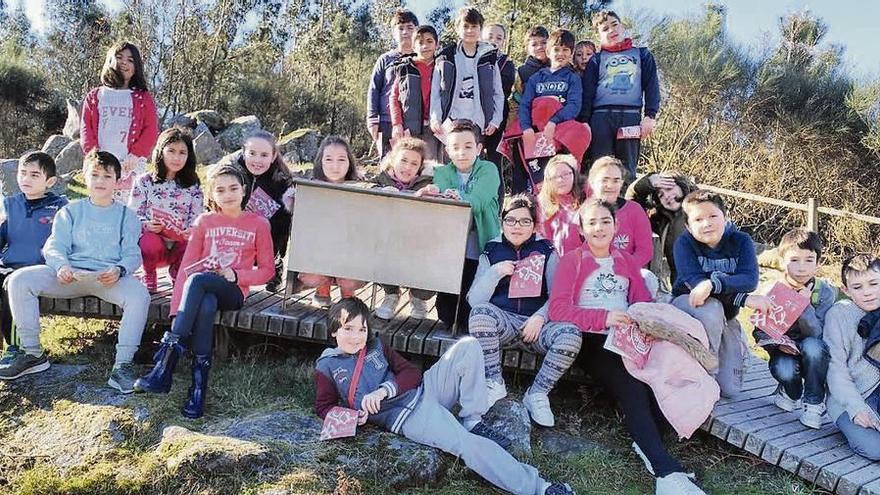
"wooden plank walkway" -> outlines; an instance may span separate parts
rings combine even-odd
[[[833,493],[845,495],[880,495],[880,463],[870,461],[852,453],[843,437],[827,416],[821,430],[808,429],[799,422],[796,414],[783,411],[772,404],[776,383],[770,375],[766,362],[753,356],[746,369],[743,392],[731,399],[721,398],[702,430]],[[221,330],[217,338],[218,347],[228,340],[228,330],[233,330],[317,343],[328,343],[329,337],[326,312],[311,305],[312,290],[303,290],[289,297],[285,305],[283,292],[254,291],[246,300],[242,310],[219,313],[215,321]],[[409,317],[408,291],[403,291],[397,314],[389,321],[376,320],[375,327],[397,351],[429,358],[438,357],[455,342],[456,338],[437,318],[436,309],[430,304],[427,320],[416,320]],[[41,299],[41,310],[46,314],[52,314],[117,320],[121,315],[119,308],[93,297],[65,300]],[[160,277],[160,292],[152,297],[149,319],[152,323],[167,324],[170,320],[170,283]],[[507,349],[502,356],[502,365],[511,370],[534,372],[540,364],[540,358],[530,353]],[[370,300],[373,288],[371,284],[359,290],[357,295],[366,301]],[[378,289],[375,303],[382,301],[382,290]],[[339,297],[338,292],[333,292],[334,300]]]

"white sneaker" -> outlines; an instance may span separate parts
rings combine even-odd
[[[425,300],[414,297],[411,297],[411,308],[410,317],[414,319],[425,319],[427,315],[427,301]]]
[[[803,411],[799,419],[802,424],[810,428],[815,429],[821,428],[822,421],[822,417],[825,412],[826,408],[824,403],[815,404],[803,403]]]
[[[633,442],[632,446],[634,450],[644,463],[647,470],[652,476],[656,474],[655,473],[652,464],[640,448],[637,443]]]
[[[312,305],[316,306],[320,308],[329,308],[332,304],[332,300],[330,297],[322,296],[315,294],[312,297]]]
[[[528,390],[523,398],[523,404],[534,422],[543,427],[553,427],[555,423],[555,418],[550,407],[549,399],[546,393],[532,393]]]
[[[784,411],[791,412],[795,410],[801,408],[801,399],[794,400],[787,396],[787,395],[782,387],[779,387],[775,396],[774,401],[775,405]]]
[[[693,482],[691,478],[685,473],[679,472],[675,472],[656,479],[656,485],[655,495],[707,495],[704,491]]]
[[[488,392],[487,396],[488,402],[488,407],[491,408],[497,401],[502,399],[506,397],[508,392],[507,392],[505,383],[490,379],[487,379],[487,386]]]
[[[386,294],[385,297],[379,307],[375,311],[375,315],[379,318],[389,320],[393,318],[399,302],[399,294]]]

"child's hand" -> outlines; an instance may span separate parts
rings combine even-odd
[[[555,130],[556,124],[552,122],[548,122],[544,128],[543,133],[548,142],[552,142],[554,138],[555,134]]]
[[[689,297],[689,302],[692,307],[698,307],[702,306],[711,294],[713,288],[711,280],[704,280],[691,290]]]
[[[447,189],[443,192],[443,196],[449,199],[460,200],[461,200],[460,194],[458,190],[450,188],[451,189]]]
[[[676,186],[676,182],[673,178],[660,173],[654,173],[649,176],[649,181],[651,185],[655,190],[664,189],[669,189]]]
[[[653,131],[656,125],[656,120],[653,118],[645,116],[640,122],[641,132],[641,138],[647,138]]]
[[[380,409],[382,400],[387,397],[388,391],[384,388],[380,388],[363,397],[361,405],[361,411],[364,411],[369,414],[377,414]]]
[[[153,233],[159,234],[164,228],[162,224],[154,221],[148,221],[144,223],[144,225],[146,230]]]
[[[60,268],[57,273],[57,278],[62,285],[72,283],[75,279],[72,268],[68,264]]]
[[[863,410],[857,414],[853,417],[853,423],[864,428],[872,428],[876,430],[880,430],[880,423],[874,414],[867,410]]]
[[[771,313],[776,306],[775,301],[764,295],[753,294],[746,297],[745,306],[759,312],[766,314]]]
[[[493,135],[497,130],[496,126],[490,124],[487,127],[483,132],[484,135],[489,136]]]
[[[358,411],[358,423],[357,421],[358,426],[360,426],[366,423],[369,416],[369,414],[365,411],[360,410],[362,411]]]
[[[545,319],[539,315],[532,315],[526,322],[522,330],[522,340],[526,343],[531,343],[536,341],[545,322]]]
[[[607,329],[613,326],[619,326],[624,327],[628,326],[632,324],[632,320],[626,313],[618,311],[608,311],[606,318],[605,325]]]
[[[434,119],[430,119],[430,127],[434,135],[437,136],[444,134],[442,127],[442,124],[438,121]]]
[[[415,192],[415,196],[419,197],[426,196],[437,196],[441,193],[439,189],[436,185],[430,184],[421,188]]]
[[[514,273],[515,269],[515,262],[511,261],[501,261],[491,266],[496,272],[499,275],[503,277],[506,276],[510,276]]]
[[[140,157],[130,154],[121,162],[122,174],[124,176],[134,171],[137,167]]]
[[[109,287],[113,285],[119,280],[120,276],[120,269],[116,266],[112,266],[97,275],[96,280],[106,287]]]
[[[368,126],[368,130],[372,140],[373,141],[375,142],[378,138],[379,132],[379,125],[377,124],[371,124]]]
[[[530,127],[522,131],[523,138],[534,138],[535,134],[535,132],[533,128]]]

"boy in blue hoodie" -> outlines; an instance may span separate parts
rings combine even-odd
[[[757,288],[759,274],[757,259],[751,237],[726,220],[726,208],[720,194],[698,189],[684,198],[682,208],[687,218],[687,232],[683,233],[676,242],[673,251],[677,274],[673,287],[674,305],[697,319],[704,325],[709,341],[710,352],[719,358],[719,368],[716,376],[723,395],[730,396],[741,389],[746,346],[744,336],[736,317],[741,306],[764,311],[772,309],[763,298],[748,295]]]
[[[132,275],[142,263],[141,251],[138,245],[142,227],[136,214],[121,203],[114,201],[113,194],[121,174],[121,166],[118,160],[108,152],[93,150],[84,158],[84,174],[89,197],[68,204],[59,211],[52,226],[52,232],[42,249],[46,264],[17,269],[8,279],[11,309],[23,351],[5,367],[0,367],[0,380],[12,380],[24,375],[43,371],[49,368],[49,362],[40,344],[39,297],[68,298],[94,296],[121,307],[123,311],[119,332],[115,364],[107,384],[123,393],[133,393],[133,383],[137,377],[132,362],[145,326],[150,300],[146,287]]]
[[[21,193],[4,199],[5,218],[0,227],[0,300],[0,333],[3,337],[6,349],[0,361],[0,366],[9,364],[21,351],[14,335],[8,296],[5,286],[5,280],[15,269],[44,263],[41,250],[50,234],[54,217],[60,208],[67,204],[67,199],[47,190],[57,182],[55,162],[53,158],[44,152],[30,152],[20,158],[16,178]]]
[[[324,351],[316,362],[315,378],[316,394],[314,410],[322,420],[336,406],[358,410],[359,425],[369,422],[418,443],[437,448],[462,458],[466,465],[495,486],[510,493],[526,495],[570,495],[574,493],[567,484],[546,482],[534,467],[516,460],[499,443],[509,445],[510,441],[481,421],[481,416],[489,410],[482,349],[475,339],[468,337],[458,340],[425,374],[372,334],[369,328],[369,308],[358,298],[344,298],[328,311],[329,330],[337,345]],[[456,417],[450,410],[457,405],[461,407]]]

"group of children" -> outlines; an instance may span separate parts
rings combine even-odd
[[[436,293],[437,316],[448,325],[466,326],[470,334],[451,347],[425,375],[370,332],[371,311],[353,295],[366,282],[299,272],[297,279],[314,290],[313,303],[329,309],[329,327],[336,344],[316,361],[316,413],[323,418],[337,404],[359,410],[360,419],[462,457],[467,465],[505,492],[562,495],[574,492],[564,483],[546,482],[533,466],[516,461],[504,448],[511,442],[480,419],[495,402],[507,396],[500,358],[502,349],[521,348],[545,357],[522,402],[534,422],[548,428],[556,424],[548,394],[575,361],[607,391],[621,409],[634,449],[656,480],[656,494],[702,494],[693,477],[665,448],[661,432],[668,422],[650,386],[630,374],[627,359],[607,348],[606,341],[612,328],[629,327],[631,304],[663,300],[662,281],[646,269],[652,257],[654,233],[671,268],[669,311],[677,309],[699,319],[707,335],[709,353],[720,363],[711,372],[724,396],[740,390],[747,347],[737,316],[743,306],[762,313],[773,312],[777,302],[757,292],[758,266],[752,239],[730,222],[720,195],[697,188],[691,180],[673,172],[647,174],[625,190],[639,150],[631,142],[596,149],[599,135],[614,138],[616,127],[641,125],[641,136],[651,132],[658,107],[655,69],[649,51],[632,47],[614,13],[602,13],[597,21],[602,48],[576,43],[570,32],[529,31],[527,63],[516,69],[495,47],[504,43],[504,26],[484,24],[476,8],[462,8],[456,21],[460,42],[437,53],[437,31],[417,24],[414,14],[398,12],[393,31],[399,47],[379,60],[371,83],[369,129],[386,153],[374,186],[418,196],[441,196],[470,204],[472,223],[466,241],[460,296]],[[5,199],[6,218],[0,226],[0,275],[5,280],[0,323],[7,349],[0,361],[0,380],[10,380],[46,370],[50,364],[40,345],[39,296],[67,298],[93,295],[122,307],[116,358],[107,383],[121,392],[168,393],[176,366],[188,348],[192,351],[192,383],[182,413],[192,419],[204,414],[216,311],[240,309],[251,287],[281,285],[296,187],[272,134],[258,131],[246,138],[241,152],[212,167],[203,192],[190,134],[178,127],[159,133],[136,46],[120,43],[109,50],[100,88],[89,93],[83,114],[85,198],[71,202],[49,191],[56,181],[54,159],[42,152],[27,153],[19,162],[17,180],[22,193]],[[816,276],[823,246],[817,233],[796,229],[784,235],[778,250],[784,271],[781,283],[811,300],[788,334],[794,345],[766,344],[771,373],[779,384],[774,400],[781,409],[799,412],[800,422],[819,429],[826,410],[858,454],[880,461],[880,259],[863,254],[851,257],[842,266],[843,291],[850,300],[838,301],[838,290]],[[582,175],[582,157],[558,152],[543,164],[536,194],[511,194],[506,200],[497,163],[482,159],[484,143],[497,142],[509,117],[525,127],[519,139],[538,132],[555,141],[568,121],[586,115],[594,134],[593,150],[603,150]],[[139,377],[132,359],[141,341],[151,294],[157,291],[157,269],[168,265],[173,284],[171,327],[164,333],[149,372]],[[315,158],[311,179],[335,184],[362,180],[350,146],[337,136],[324,139]],[[513,274],[526,261],[534,263],[539,289],[533,295],[514,295]],[[384,286],[385,297],[374,316],[391,319],[398,312],[400,287]],[[433,292],[411,288],[411,318],[425,318]],[[331,307],[331,285],[339,285],[343,298]],[[552,111],[536,112],[535,103],[545,95]],[[139,174],[152,150],[152,171]],[[762,328],[755,328],[756,341],[767,342]]]

